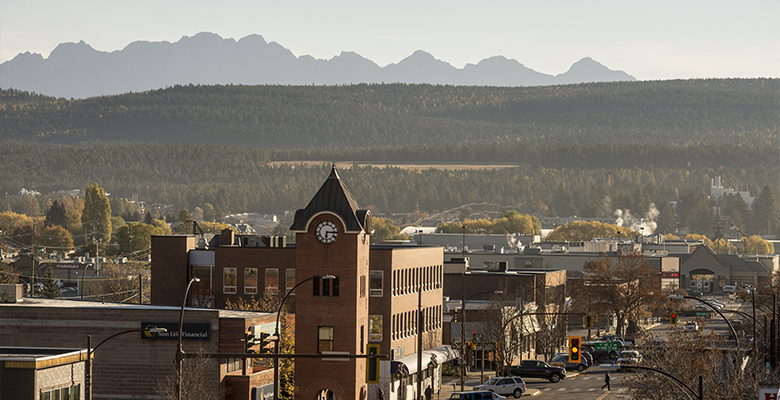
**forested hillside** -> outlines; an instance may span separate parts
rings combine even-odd
[[[778,79],[713,79],[647,82],[627,82],[517,88],[413,85],[406,84],[326,86],[179,86],[147,92],[74,100],[43,98],[11,90],[4,91],[0,105],[0,140],[47,142],[65,144],[121,143],[220,144],[250,148],[315,149],[385,148],[456,145],[465,143],[612,144],[714,145],[759,147],[776,146],[780,105]]]
[[[779,152],[777,148],[756,148],[709,146],[585,146],[555,145],[536,146],[516,144],[499,151],[488,146],[463,145],[423,150],[389,152],[386,156],[399,159],[457,161],[474,151],[473,159],[481,159],[480,154],[495,154],[494,162],[504,161],[517,166],[495,170],[454,170],[363,167],[357,166],[340,170],[340,174],[362,206],[371,206],[378,212],[440,211],[466,204],[487,202],[529,214],[594,217],[611,214],[616,209],[627,209],[638,215],[646,213],[651,203],[667,207],[669,201],[709,194],[710,178],[721,175],[726,184],[750,189],[756,197],[766,185],[777,188]],[[58,189],[85,188],[94,181],[115,197],[130,197],[136,193],[145,202],[174,204],[177,209],[193,209],[209,203],[220,213],[255,211],[277,213],[301,208],[327,177],[331,161],[354,160],[360,152],[300,152],[201,145],[147,145],[79,147],[47,144],[0,142],[0,190],[13,195],[22,187],[46,193]],[[322,158],[322,165],[313,167],[295,163],[270,166],[269,161],[295,159]],[[368,150],[365,155],[379,157],[380,151]],[[708,219],[702,227],[712,227]]]

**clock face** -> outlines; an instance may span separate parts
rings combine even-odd
[[[338,235],[338,227],[334,222],[327,220],[322,221],[316,226],[315,231],[316,238],[323,244],[328,244],[333,243],[336,239]]]

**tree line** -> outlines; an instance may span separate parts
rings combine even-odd
[[[171,143],[226,144],[251,148],[308,149],[388,148],[487,143],[586,144],[627,143],[640,144],[771,146],[776,143],[780,100],[777,95],[778,79],[696,79],[646,82],[619,82],[537,87],[495,87],[392,84],[364,84],[337,86],[199,85],[177,86],[144,92],[75,100],[57,99],[5,89],[0,95],[0,139],[69,144],[84,143]]]

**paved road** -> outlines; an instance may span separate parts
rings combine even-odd
[[[611,391],[602,388],[604,381],[605,370],[595,365],[587,370],[573,376],[568,377],[562,381],[554,384],[548,381],[537,379],[526,379],[526,384],[529,389],[535,389],[541,391],[540,398],[571,400],[579,399],[590,400],[623,399],[628,397],[626,389],[621,383],[624,373],[610,372],[611,378]]]

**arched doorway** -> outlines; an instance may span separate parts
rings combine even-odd
[[[694,292],[704,293],[708,293],[712,292],[715,287],[715,276],[714,271],[707,269],[701,268],[690,271],[690,282],[689,289]]]

